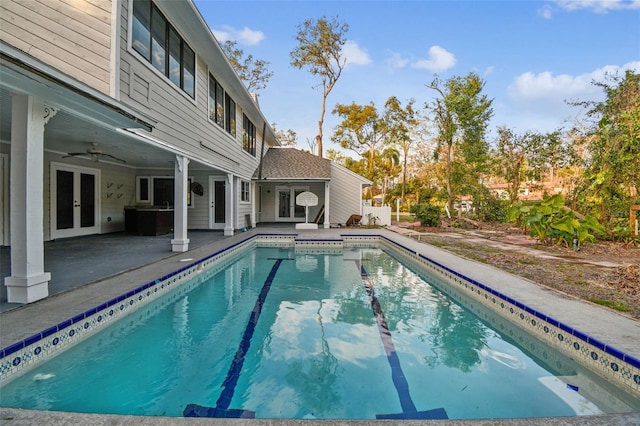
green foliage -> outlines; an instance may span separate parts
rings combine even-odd
[[[564,197],[559,194],[551,196],[544,196],[542,203],[535,205],[527,205],[522,202],[512,204],[507,213],[507,221],[518,221],[519,225],[533,237],[537,237],[542,244],[562,244],[570,248],[575,238],[580,244],[597,241],[593,233],[604,234],[607,232],[594,216],[586,216],[582,219],[578,219],[574,212],[564,207]]]
[[[441,212],[439,207],[437,206],[426,203],[419,203],[411,207],[411,213],[415,214],[416,217],[420,222],[422,226],[433,227],[439,227],[441,222]]]
[[[253,55],[244,56],[244,51],[236,47],[237,41],[227,40],[221,47],[235,71],[246,86],[249,92],[254,93],[260,90],[265,89],[270,79],[273,75],[273,72],[269,71],[267,67],[271,62],[259,59],[254,60]]]
[[[586,142],[587,154],[584,159],[582,184],[576,193],[576,199],[582,210],[588,211],[597,216],[601,223],[612,227],[616,217],[628,211],[630,205],[640,202],[640,103],[640,74],[629,70],[623,75],[607,75],[607,81],[594,83],[604,91],[606,99],[600,102],[580,102],[574,104],[587,108],[587,116],[593,120],[583,137]]]
[[[622,312],[630,312],[632,309],[625,304],[621,302],[605,300],[605,299],[594,298],[590,298],[589,300],[594,303],[611,308],[612,309]]]
[[[298,32],[296,36],[297,45],[290,53],[291,65],[299,69],[306,68],[312,75],[320,77],[322,88],[322,101],[320,117],[318,124],[318,134],[315,139],[319,157],[323,157],[323,127],[327,98],[337,82],[346,64],[347,60],[343,52],[343,48],[347,40],[346,35],[349,29],[348,24],[338,21],[337,17],[330,19],[323,17],[316,20],[309,19],[298,25]]]
[[[508,185],[509,200],[513,202],[517,201],[521,183],[530,180],[540,181],[545,172],[550,168],[558,169],[570,164],[572,158],[572,151],[562,143],[559,131],[543,134],[532,132],[527,132],[522,135],[518,135],[512,130],[505,127],[499,127],[497,145],[494,151],[493,167],[496,175],[504,178]]]
[[[501,199],[496,195],[492,194],[487,191],[483,196],[473,200],[476,207],[476,211],[478,218],[486,222],[506,222],[507,218],[507,211],[510,204],[508,200]]]
[[[452,211],[456,199],[462,194],[467,194],[480,185],[481,177],[489,172],[489,146],[485,138],[487,126],[493,113],[492,100],[482,93],[485,83],[477,74],[472,72],[463,77],[458,76],[450,78],[443,82],[436,77],[427,87],[437,92],[439,96],[432,102],[425,105],[427,111],[431,113],[436,134],[435,138],[437,145],[434,158],[444,163],[442,188],[446,190],[448,207]]]

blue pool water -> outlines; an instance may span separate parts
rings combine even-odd
[[[554,367],[515,345],[512,337],[495,329],[446,295],[439,280],[403,263],[380,248],[351,248],[329,253],[297,252],[293,249],[256,247],[240,254],[224,271],[201,274],[192,282],[160,298],[0,389],[1,406],[79,412],[172,416],[195,415],[222,416],[254,416],[260,418],[328,418],[361,419],[386,418],[480,418],[566,416],[640,410],[640,405],[568,360],[556,361]],[[586,394],[578,390],[576,379],[584,390],[586,380],[599,391]]]

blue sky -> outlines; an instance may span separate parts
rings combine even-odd
[[[336,103],[376,104],[380,112],[389,96],[397,96],[404,105],[412,97],[420,107],[434,98],[435,92],[425,87],[437,75],[443,79],[475,72],[486,81],[485,94],[493,100],[494,116],[489,127],[491,140],[498,126],[505,125],[519,132],[532,131],[545,132],[568,126],[581,109],[568,106],[564,100],[603,100],[602,90],[592,85],[593,80],[602,81],[605,73],[633,69],[640,73],[640,0],[582,0],[532,1],[511,0],[439,1],[237,1],[193,0],[219,41],[235,40],[244,53],[269,62],[268,68],[274,73],[266,89],[259,92],[259,103],[267,119],[281,130],[292,129],[298,134],[298,148],[309,149],[308,141],[316,136],[322,98],[319,79],[290,65],[290,52],[295,48],[298,25],[307,19],[334,18],[349,25],[344,53],[349,63],[328,98],[324,129],[324,150],[339,148],[329,140],[339,120],[330,114]]]

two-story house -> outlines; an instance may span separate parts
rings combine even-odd
[[[54,239],[111,232],[158,233],[174,232],[170,250],[180,252],[189,250],[188,229],[220,229],[226,235],[261,221],[302,221],[292,198],[300,188],[313,189],[319,194],[324,226],[345,221],[349,214],[360,212],[360,190],[367,181],[319,158],[297,151],[296,158],[303,156],[324,171],[319,175],[279,176],[277,183],[266,182],[270,177],[260,173],[263,156],[279,143],[255,100],[234,71],[192,0],[49,0],[43,3],[30,0],[5,0],[0,5],[0,245],[11,245],[11,274],[5,280],[9,302],[28,303],[47,296],[50,276],[44,269],[44,242]],[[332,186],[334,197],[342,203],[332,216],[329,212],[331,170],[339,172],[341,184]],[[340,194],[346,178],[348,196]]]

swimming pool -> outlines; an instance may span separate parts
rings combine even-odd
[[[489,310],[474,316],[464,305],[468,295],[457,295],[462,305],[446,297],[442,289],[452,290],[450,285],[419,270],[417,261],[403,265],[379,247],[369,248],[346,247],[328,242],[310,242],[299,251],[288,247],[258,248],[247,253],[239,248],[215,256],[216,265],[209,268],[200,263],[152,284],[70,325],[74,335],[89,329],[139,302],[185,279],[185,283],[64,354],[3,387],[2,405],[13,406],[7,394],[20,394],[21,382],[29,384],[30,407],[55,410],[167,415],[204,414],[220,413],[269,417],[371,418],[388,415],[462,418],[551,416],[639,410],[633,401],[583,368],[550,350]],[[65,381],[66,392],[82,389],[75,397],[67,393],[54,408],[56,382]],[[30,348],[32,352],[48,350],[72,338],[70,331],[50,343]],[[87,401],[85,381],[91,373],[100,376],[92,379],[100,396]],[[113,358],[104,349],[119,346],[129,348]],[[171,338],[153,339],[171,331]],[[80,409],[68,404],[81,400]],[[140,331],[151,331],[148,341]],[[606,390],[606,400],[596,400]],[[141,371],[144,378],[131,379]],[[95,314],[105,310],[104,319]],[[142,402],[139,395],[150,392]],[[525,349],[512,345],[517,340]],[[176,379],[178,372],[189,373]],[[515,371],[524,376],[509,376]]]

